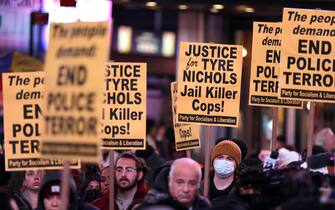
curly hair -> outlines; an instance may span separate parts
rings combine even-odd
[[[137,157],[134,153],[127,151],[122,153],[121,153],[117,158],[115,162],[115,166],[116,165],[118,161],[122,158],[126,158],[131,159],[135,161],[136,169],[138,171],[142,171],[143,173],[143,178],[138,182],[142,182],[144,179],[145,174],[148,172],[148,168],[144,159]]]

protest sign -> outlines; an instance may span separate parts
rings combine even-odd
[[[295,99],[318,102],[326,102],[335,103],[335,61],[334,57],[335,49],[335,31],[334,27],[335,23],[335,11],[312,10],[300,9],[284,8],[283,13],[282,53],[280,67],[281,67],[279,85],[280,98],[287,99]]]
[[[10,70],[14,72],[25,72],[38,71],[42,71],[43,69],[43,62],[33,57],[26,55],[23,54],[19,52],[15,52],[13,55],[13,57],[11,65]]]
[[[178,122],[183,123],[192,123],[206,125],[237,127],[238,125],[240,97],[242,62],[242,47],[235,45],[228,45],[201,43],[181,42],[179,52],[178,83],[177,118]]]
[[[45,169],[61,169],[63,165],[63,161],[59,159],[49,159],[41,158],[40,151],[42,129],[41,125],[43,121],[42,113],[43,108],[42,104],[43,100],[44,76],[44,72],[28,72],[26,73],[5,73],[2,75],[3,79],[4,111],[5,161],[6,171],[30,170]],[[80,166],[78,161],[72,161],[71,165],[75,168],[79,168]]]
[[[46,89],[45,101],[46,105],[44,119],[44,131],[42,146],[42,154],[48,156],[57,157],[61,157],[65,159],[74,158],[79,158],[83,161],[90,162],[94,162],[98,161],[100,148],[99,131],[99,118],[101,115],[104,87],[104,74],[105,64],[108,58],[110,31],[110,25],[106,22],[91,22],[89,23],[79,22],[67,24],[51,24],[49,48],[46,59],[45,68],[45,91]]]
[[[176,107],[177,98],[178,86],[177,82],[172,82],[171,85],[172,110],[173,118],[174,129],[175,139],[175,146],[177,151],[187,150],[190,149],[199,148],[200,146],[199,130],[199,126],[197,125],[188,124],[180,123],[177,122]]]
[[[133,149],[137,150],[146,148],[146,95],[147,67],[146,63],[124,63],[112,62],[107,64],[105,75],[105,89],[102,122],[103,126],[102,130],[103,148],[108,149],[122,150],[129,149]]]
[[[285,99],[279,99],[278,96],[279,70],[281,39],[281,35],[282,31],[281,27],[281,23],[259,22],[253,22],[253,32],[252,53],[249,95],[249,105],[275,107],[298,108],[302,108],[302,102],[300,101]]]

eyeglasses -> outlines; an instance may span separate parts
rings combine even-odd
[[[133,173],[138,170],[134,169],[136,168],[128,167],[125,168],[119,167],[116,168],[116,173],[123,173],[125,170],[125,173],[130,173],[128,174]]]

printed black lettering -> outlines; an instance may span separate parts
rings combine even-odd
[[[76,85],[80,86],[84,85],[87,79],[87,70],[85,66],[81,65],[77,66],[73,66],[61,65],[58,72],[57,79],[57,84],[58,86],[71,85]]]
[[[42,112],[40,106],[37,104],[31,105],[33,104],[26,104],[24,105],[23,106],[23,118],[26,119],[38,119],[40,115],[41,117]]]

